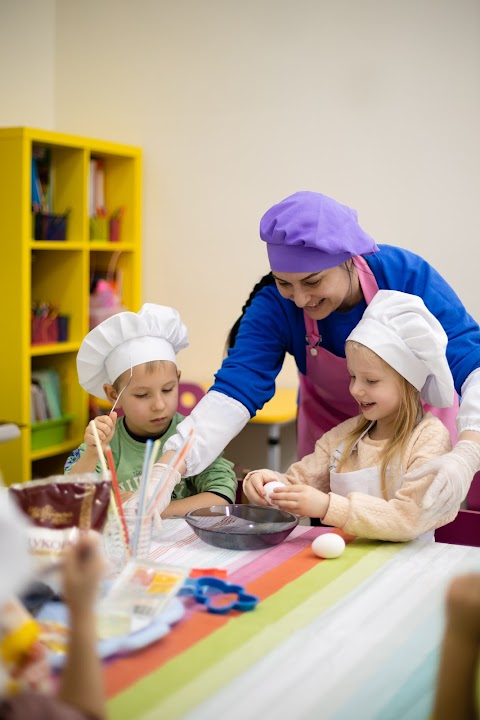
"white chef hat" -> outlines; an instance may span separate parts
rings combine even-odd
[[[186,327],[175,309],[146,302],[138,313],[128,312],[117,313],[101,323],[88,333],[82,343],[77,356],[77,368],[80,385],[88,392],[97,397],[105,397],[103,386],[107,384],[113,384],[121,374],[132,367],[151,361],[162,360],[169,360],[175,363],[177,353],[188,345],[188,335]]]
[[[447,336],[442,326],[435,316],[429,311],[420,297],[397,291],[379,290],[367,308],[358,324],[346,339],[357,341],[372,350],[420,391],[422,398],[429,404],[435,407],[452,407],[454,399],[454,384],[446,357]]]

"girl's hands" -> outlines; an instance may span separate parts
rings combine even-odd
[[[314,517],[322,519],[327,512],[329,504],[329,495],[308,485],[300,484],[287,484],[283,474],[268,469],[254,470],[247,474],[243,481],[243,490],[251,503],[271,507],[267,499],[264,487],[267,483],[274,481],[281,482],[285,488],[276,487],[270,494],[270,499],[273,504],[280,509],[288,511],[300,516]]]
[[[286,485],[285,488],[275,488],[269,496],[274,505],[280,509],[291,512],[297,515],[312,517],[323,519],[328,510],[329,502],[329,495],[308,485],[300,484]]]
[[[117,417],[117,413],[115,411],[108,415],[99,415],[94,420],[95,424],[102,447],[104,450],[110,442],[114,436]],[[86,429],[84,437],[84,441],[86,445],[86,450],[90,453],[97,454],[95,440],[93,432],[89,424]]]
[[[284,476],[278,472],[266,469],[252,471],[247,474],[243,480],[242,487],[247,497],[251,503],[269,507],[270,505],[265,495],[264,485],[272,481],[276,481],[284,483],[285,485]]]

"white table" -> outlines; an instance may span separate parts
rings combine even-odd
[[[182,621],[155,645],[135,655],[111,663],[106,669],[111,720],[127,719],[186,718],[198,720],[227,717],[231,720],[296,720],[318,718],[325,720],[417,720],[428,717],[432,703],[439,648],[443,630],[443,601],[446,587],[454,575],[467,570],[480,571],[480,548],[431,543],[391,544],[357,540],[349,544],[340,559],[321,562],[309,549],[313,538],[327,529],[299,526],[283,544],[266,551],[244,552],[220,550],[200,542],[189,530],[183,520],[165,521],[165,531],[153,554],[156,560],[195,567],[228,567],[230,581],[247,586],[248,591],[262,598],[254,612],[217,616],[206,613],[204,607],[190,604]]]

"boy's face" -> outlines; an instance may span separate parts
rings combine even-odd
[[[161,435],[168,427],[177,409],[178,401],[178,384],[180,373],[174,363],[170,361],[155,362],[153,368],[143,364],[133,368],[131,381],[122,394],[118,406],[122,407],[130,431],[137,435],[147,437]],[[106,386],[106,390],[110,400],[114,401],[117,395],[112,386]]]

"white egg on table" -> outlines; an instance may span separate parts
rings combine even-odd
[[[342,554],[345,548],[345,542],[341,536],[333,532],[329,532],[321,535],[314,539],[311,546],[314,553],[319,557],[326,559],[330,559],[338,557]]]
[[[273,499],[270,496],[271,492],[277,488],[285,488],[284,484],[278,481],[271,481],[266,484],[265,484],[263,489],[264,489],[266,496],[266,500],[270,503],[268,504],[274,505]]]

